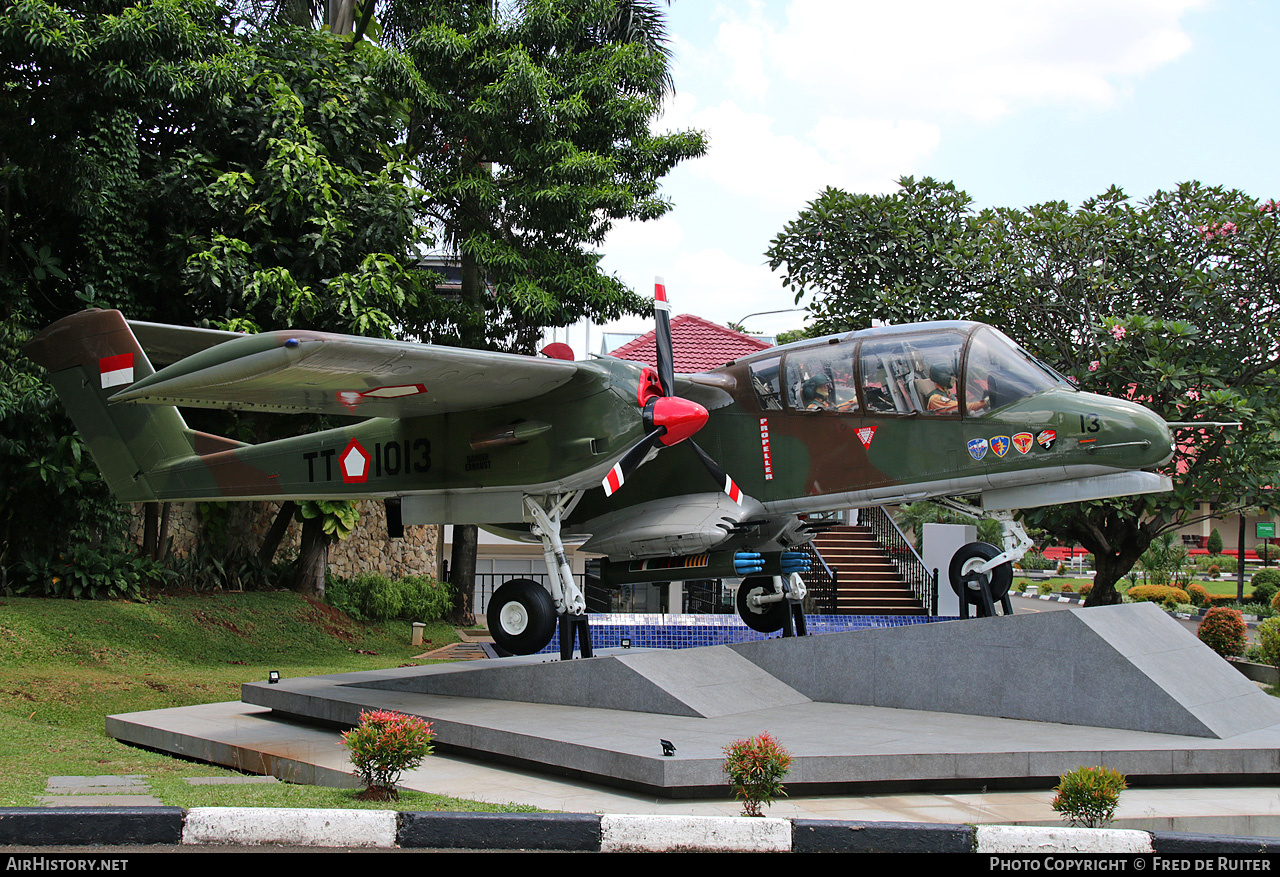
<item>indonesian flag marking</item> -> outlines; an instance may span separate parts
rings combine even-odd
[[[732,479],[732,478],[726,475],[726,481],[724,491],[736,504],[742,505],[742,493],[740,489]]]
[[[660,276],[655,279],[654,300],[655,308],[666,311],[670,311],[670,306],[668,300],[664,280]]]
[[[125,353],[112,356],[100,358],[101,388],[105,389],[132,383],[134,379],[134,353]]]
[[[622,486],[624,479],[621,467],[621,461],[614,466],[603,480],[602,485],[607,497],[611,495]]]

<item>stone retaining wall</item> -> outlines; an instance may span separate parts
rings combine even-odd
[[[358,501],[360,520],[347,539],[329,547],[329,565],[333,576],[350,577],[361,572],[374,571],[393,578],[414,575],[437,576],[438,529],[435,525],[405,526],[403,539],[388,540],[386,533],[385,509],[381,501]],[[280,508],[280,502],[242,502],[219,504],[176,502],[170,504],[168,535],[170,553],[185,557],[204,539],[207,531],[220,530],[226,534],[226,552],[232,556],[245,556],[256,553]],[[300,543],[301,525],[292,521],[277,554],[278,559],[297,555]],[[135,504],[132,508],[131,538],[140,545],[143,540],[144,504]],[[202,505],[211,507],[203,520],[200,511]]]

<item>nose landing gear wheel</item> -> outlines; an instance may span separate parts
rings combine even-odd
[[[786,600],[754,606],[749,603],[749,597],[776,593],[773,578],[769,576],[755,576],[744,578],[738,588],[736,602],[738,613],[746,625],[757,632],[772,633],[782,629],[786,623],[790,610]]]
[[[1012,582],[1012,564],[1004,563],[985,573],[975,572],[979,567],[1001,554],[1001,550],[988,543],[976,542],[966,544],[956,551],[949,565],[949,578],[953,590],[960,599],[961,618],[967,618],[970,603],[978,607],[977,616],[988,617],[995,615],[994,604],[999,601],[1006,615],[1012,614],[1012,608],[1007,595]]]
[[[556,630],[556,612],[554,602],[547,590],[537,583],[526,579],[513,579],[499,587],[489,602],[486,614],[489,631],[500,648],[512,654],[534,654],[549,643]]]

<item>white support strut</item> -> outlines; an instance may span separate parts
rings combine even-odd
[[[549,577],[551,594],[558,614],[566,614],[579,616],[587,614],[585,596],[575,582],[560,533],[563,514],[567,513],[581,496],[581,490],[559,496],[549,510],[544,509],[539,499],[528,495],[524,495],[525,506],[533,520],[532,533],[540,538]]]

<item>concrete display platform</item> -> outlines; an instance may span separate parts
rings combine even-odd
[[[328,733],[323,744],[302,731],[306,723],[350,726],[363,708],[393,709],[431,719],[442,751],[670,799],[725,796],[721,749],[729,741],[768,730],[794,755],[787,785],[793,795],[909,790],[950,790],[1049,787],[1064,770],[1107,763],[1139,782],[1190,785],[1271,784],[1280,773],[1280,707],[1154,606],[1141,604],[1082,611],[1009,617],[675,651],[623,652],[565,663],[531,657],[307,678],[243,686],[244,706],[220,705],[109,717],[108,733],[127,742],[298,782],[350,785],[345,754]],[[662,757],[661,739],[675,743],[675,756]],[[951,711],[909,708],[933,703]]]

